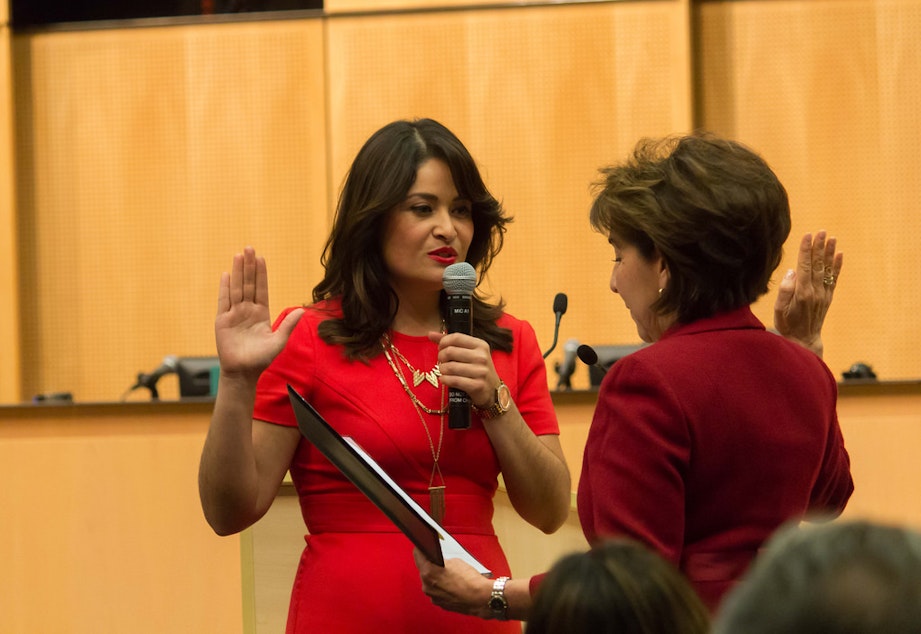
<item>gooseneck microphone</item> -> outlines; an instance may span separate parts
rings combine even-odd
[[[595,350],[590,346],[586,344],[578,345],[577,354],[580,360],[582,360],[586,365],[591,366],[598,364],[598,356]]]
[[[565,293],[557,293],[554,299],[553,308],[555,315],[555,323],[552,343],[549,349],[543,353],[543,358],[547,358],[557,345],[559,329],[562,315],[566,312],[568,304],[568,299]]]
[[[443,285],[446,295],[446,327],[448,333],[472,334],[472,295],[476,285],[476,273],[474,267],[466,262],[458,262],[447,267],[443,274]],[[468,429],[471,424],[471,403],[469,395],[462,390],[455,388],[448,388],[449,429]]]

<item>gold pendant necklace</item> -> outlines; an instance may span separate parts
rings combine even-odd
[[[386,360],[406,392],[409,396],[425,432],[433,460],[433,466],[428,487],[429,493],[429,513],[438,524],[443,524],[445,509],[445,481],[440,469],[439,461],[444,437],[444,416],[447,411],[445,400],[445,387],[441,385],[440,396],[440,409],[427,408],[410,389],[402,373],[389,353],[392,349],[414,374],[414,378],[416,371],[412,367],[393,345],[387,335],[382,342],[382,347]],[[439,431],[438,442],[436,447],[422,411],[439,416]],[[436,473],[440,481],[441,485],[435,485]],[[437,377],[434,382],[430,380],[433,386],[438,386]],[[432,372],[438,371],[436,365]]]
[[[439,378],[441,375],[437,362],[430,371],[426,372],[421,371],[415,368],[398,349],[388,337],[387,341],[389,349],[395,354],[412,373],[413,379],[413,386],[417,387],[421,384],[423,380],[429,382],[432,386],[437,388],[439,384]]]
[[[396,365],[390,353],[391,350],[404,362],[411,371],[416,372],[392,343],[388,336],[384,335],[381,343],[383,352],[391,368],[406,392],[414,403],[424,411],[430,414],[443,414],[447,412],[447,408],[443,406],[441,409],[432,409],[425,406],[411,390],[402,373]],[[439,382],[436,377],[440,375],[437,364],[431,372],[426,374],[437,373],[433,380],[428,380],[434,387],[438,387]],[[421,379],[416,385],[417,386],[421,383]]]

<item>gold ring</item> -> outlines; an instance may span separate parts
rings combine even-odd
[[[823,278],[823,282],[826,287],[831,287],[835,285],[836,279],[834,275],[830,275]]]

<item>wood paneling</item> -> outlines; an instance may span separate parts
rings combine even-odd
[[[10,31],[7,24],[6,3],[0,2],[3,12],[0,18],[0,297],[5,298],[0,304],[0,338],[4,351],[0,358],[0,403],[19,401],[21,387],[20,382],[21,371],[19,321],[19,266],[16,233],[17,220],[14,175],[14,146],[10,42]]]
[[[703,126],[740,139],[758,150],[772,164],[789,191],[795,226],[780,272],[794,263],[796,239],[804,232],[825,228],[838,237],[846,262],[824,332],[826,362],[838,376],[858,360],[871,364],[883,380],[916,378],[921,370],[921,254],[915,241],[921,230],[918,148],[921,136],[921,4],[913,0],[806,0],[802,1],[700,2],[696,14],[699,121]],[[759,315],[768,320],[773,296],[759,305]]]
[[[107,632],[168,632],[172,634],[231,633],[242,632],[240,552],[239,537],[218,538],[207,525],[201,510],[196,487],[199,457],[209,418],[210,404],[163,404],[0,407],[0,475],[5,484],[0,490],[0,558],[4,569],[0,579],[1,630],[12,633],[73,634]]]
[[[71,391],[79,401],[117,400],[139,372],[154,369],[165,355],[214,354],[213,323],[220,272],[228,269],[233,255],[249,243],[268,258],[272,309],[307,301],[319,271],[318,255],[327,231],[326,150],[322,26],[317,20],[285,21],[34,34],[15,37],[16,119],[19,130],[19,237],[23,312],[23,398],[42,391]],[[175,382],[165,382],[161,397],[176,397]],[[130,398],[147,399],[147,393],[136,392]]]
[[[587,227],[588,185],[598,166],[622,156],[638,136],[688,128],[690,112],[686,2],[608,3],[280,21],[26,34],[14,38],[19,205],[18,241],[22,311],[22,400],[38,392],[71,391],[79,401],[118,400],[138,373],[155,368],[165,355],[213,354],[212,319],[218,276],[241,246],[252,244],[269,259],[273,311],[306,301],[320,274],[319,257],[339,183],[358,146],[373,130],[396,117],[433,116],[455,129],[482,163],[488,183],[516,218],[487,288],[508,299],[510,312],[531,320],[543,342],[552,337],[554,294],[564,290],[572,298],[560,338],[573,334],[596,343],[635,341],[633,324],[607,289],[609,247]],[[164,380],[161,398],[176,397],[175,381]],[[128,399],[148,399],[147,392],[134,392]]]
[[[324,10],[331,14],[354,11],[363,11],[374,12],[392,10],[417,10],[458,7],[464,7],[503,4],[494,0],[324,0]]]

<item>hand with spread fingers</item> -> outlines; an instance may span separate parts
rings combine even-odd
[[[215,338],[223,374],[251,375],[254,381],[284,347],[291,332],[304,311],[300,309],[290,312],[277,330],[273,330],[269,311],[268,296],[267,268],[264,258],[256,255],[255,250],[248,246],[242,253],[234,256],[231,272],[222,274],[219,291],[218,310],[215,322]]]
[[[835,237],[828,237],[826,231],[818,231],[814,237],[809,232],[801,239],[796,270],[790,269],[781,281],[774,307],[774,324],[777,331],[783,336],[804,346],[822,357],[823,347],[821,332],[827,312],[831,304],[843,264],[843,253],[837,251],[837,241]]]

